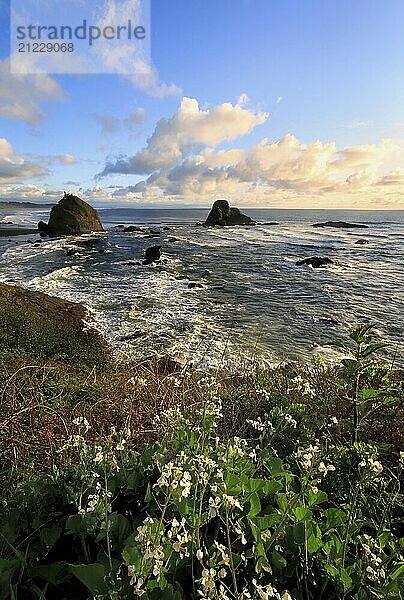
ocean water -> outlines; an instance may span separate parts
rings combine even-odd
[[[107,230],[105,234],[48,240],[34,246],[39,235],[0,240],[0,279],[82,303],[89,309],[92,321],[115,346],[119,355],[141,357],[158,352],[167,352],[180,360],[190,361],[202,367],[226,363],[236,368],[252,357],[272,364],[287,360],[308,360],[316,352],[334,361],[339,356],[330,343],[345,338],[348,330],[356,323],[376,322],[376,331],[389,345],[388,355],[403,354],[404,310],[404,211],[370,211],[244,210],[260,224],[251,227],[205,229],[197,225],[207,217],[208,209],[158,209],[100,208],[100,216]],[[29,225],[47,217],[46,213],[30,210],[0,216],[0,220]],[[311,227],[313,223],[328,220],[345,220],[369,225],[369,229],[347,230]],[[164,263],[145,266],[141,263],[145,248],[155,244],[163,246]],[[296,261],[311,256],[331,257],[335,265],[322,269],[296,266]],[[116,227],[121,224],[142,226],[142,232],[126,233]],[[368,245],[354,244],[359,238],[367,238]],[[68,248],[77,251],[71,256],[66,255]],[[278,221],[280,225],[265,225],[271,221]]]

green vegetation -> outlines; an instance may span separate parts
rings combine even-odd
[[[80,351],[80,361],[70,359],[77,349],[74,343],[61,349],[44,334],[41,357],[24,341],[23,351],[11,344],[3,329],[0,377],[0,449],[2,486],[0,524],[0,599],[84,600],[88,598],[161,600],[204,599],[360,600],[404,598],[404,561],[402,468],[404,374],[374,358],[381,345],[373,342],[371,326],[358,327],[350,336],[341,365],[331,367],[316,356],[312,364],[238,373],[203,373],[169,364],[118,365],[105,361],[105,350],[92,354]]]

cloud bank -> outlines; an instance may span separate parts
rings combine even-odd
[[[225,103],[206,110],[201,109],[196,99],[183,98],[178,111],[170,118],[160,119],[143,149],[130,156],[122,156],[108,161],[99,177],[110,175],[123,175],[146,176],[145,180],[121,189],[116,195],[135,198],[136,194],[142,194],[144,198],[170,197],[174,200],[187,199],[206,204],[216,196],[234,197],[242,204],[281,204],[309,206],[334,205],[348,206],[373,205],[380,208],[394,204],[403,207],[404,173],[400,168],[404,163],[404,140],[388,138],[377,143],[351,146],[339,150],[334,142],[315,141],[311,143],[303,143],[290,133],[273,142],[265,138],[248,150],[237,148],[224,149],[219,147],[250,133],[254,128],[267,122],[268,114],[264,112],[255,112],[247,108],[248,97],[241,95],[237,104]]]

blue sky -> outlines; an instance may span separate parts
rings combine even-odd
[[[127,197],[123,191],[120,199],[141,204],[160,202],[209,204],[213,197],[239,194],[253,203],[252,190],[260,189],[259,204],[284,201],[302,206],[334,205],[338,194],[345,194],[344,181],[361,181],[364,189],[354,189],[356,204],[371,189],[380,205],[382,179],[388,177],[389,207],[402,207],[402,153],[399,145],[404,137],[404,3],[400,0],[300,0],[174,0],[152,0],[152,56],[159,82],[177,86],[177,92],[159,96],[119,75],[52,75],[64,99],[37,94],[36,105],[43,114],[41,119],[9,118],[1,108],[1,102],[8,106],[13,99],[0,93],[0,134],[13,148],[12,160],[27,160],[27,165],[40,164],[46,172],[19,169],[20,174],[0,176],[3,197],[24,195],[25,186],[32,186],[30,194],[37,199],[41,195],[35,188],[56,192],[67,187],[66,182],[76,182],[87,194],[96,185],[98,201],[108,186],[133,187],[138,181],[146,181],[148,192],[140,195],[132,190]],[[183,97],[197,99],[200,111],[209,111],[227,102],[235,106],[243,93],[249,98],[239,105],[252,114],[269,114],[245,134],[225,135],[216,143],[202,142],[195,133],[192,145],[188,145],[176,164],[167,164],[157,177],[158,186],[154,187],[148,180],[153,171],[121,173],[115,166],[106,177],[95,179],[107,164],[115,164],[117,156],[134,157],[141,153],[160,118],[171,119],[178,111]],[[266,148],[272,162],[263,166],[251,150],[265,139],[268,145],[284,138],[289,133],[299,142],[287,142],[286,163],[274,163],[273,150]],[[203,173],[200,159],[207,147],[214,151],[240,149],[245,153],[235,172],[234,163],[204,163]],[[0,54],[3,61],[8,57],[9,12],[7,3],[2,2]],[[349,161],[351,156],[338,154],[347,147],[362,147],[368,144],[366,160]],[[328,169],[319,176],[319,161],[332,165],[341,158],[338,177]],[[287,169],[294,171],[292,160],[300,161],[298,169],[305,171],[299,181],[287,175]],[[179,177],[188,178],[175,187],[169,184],[174,166]],[[328,149],[310,147],[316,141],[335,144],[334,154]],[[4,90],[10,87],[10,76],[2,70],[0,85]],[[135,112],[139,116],[131,130],[123,121]],[[386,145],[378,149],[382,139],[395,139],[394,149]],[[196,181],[190,181],[189,169],[191,161]],[[216,185],[199,186],[204,177]]]

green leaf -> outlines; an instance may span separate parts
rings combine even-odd
[[[333,529],[341,525],[346,520],[346,516],[345,512],[339,509],[335,508],[331,508],[324,511],[324,515],[326,518],[326,524],[328,529]]]
[[[44,544],[46,548],[47,552],[49,552],[59,538],[62,532],[61,528],[57,526],[55,526],[48,528],[44,528],[40,530],[40,539]]]
[[[31,577],[38,577],[51,584],[57,586],[64,582],[68,577],[67,564],[62,562],[57,562],[47,565],[43,565],[32,568],[29,571]]]
[[[304,543],[305,539],[305,526],[303,522],[300,522],[293,526],[293,534],[296,544],[301,545]]]
[[[320,490],[316,493],[309,491],[308,496],[308,503],[309,507],[313,507],[318,505],[326,501],[327,501],[328,497],[326,493],[324,491]]]
[[[294,508],[293,512],[295,516],[298,521],[305,521],[309,519],[312,515],[311,511],[307,508],[303,506],[296,506],[298,507]]]
[[[342,567],[338,572],[339,577],[346,591],[351,588],[352,584],[352,580],[345,568],[344,570]]]
[[[72,515],[67,518],[65,527],[69,531],[75,534],[78,534],[83,531],[83,518],[79,515]]]
[[[404,576],[404,563],[401,564],[401,565],[390,574],[390,578],[395,581],[403,576]]]
[[[105,581],[105,569],[103,565],[98,563],[92,563],[94,564],[69,565],[69,571],[90,591],[92,595],[108,595],[108,587]]]
[[[287,565],[287,561],[283,555],[276,551],[271,552],[271,562],[277,569],[281,569],[283,568]]]
[[[110,528],[110,536],[113,543],[114,547],[122,547],[129,536],[132,532],[132,530],[129,522],[122,514],[113,513],[109,516]]]
[[[387,346],[383,343],[372,343],[374,344],[370,344],[362,351],[361,355],[362,357],[366,357],[372,354],[378,350]]]
[[[248,515],[251,518],[255,516],[259,513],[261,512],[261,505],[260,500],[258,495],[255,491],[251,496],[249,500],[250,500],[250,509]]]

